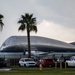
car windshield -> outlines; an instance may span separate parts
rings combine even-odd
[[[46,61],[52,61],[52,59],[46,59]]]
[[[25,59],[25,61],[33,61],[33,59]]]

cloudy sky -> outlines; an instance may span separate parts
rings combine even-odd
[[[75,0],[0,0],[0,14],[3,14],[4,16],[4,17],[3,21],[5,25],[2,32],[0,32],[0,46],[5,40],[5,39],[9,37],[15,35],[13,36],[18,35],[18,36],[22,35],[22,36],[26,35],[26,31],[22,32],[20,31],[18,32],[19,23],[18,25],[17,22],[20,18],[22,14],[23,15],[26,13],[33,13],[37,20],[37,24],[38,32],[36,34],[32,32],[31,31],[31,35],[35,35],[42,36],[55,39],[66,42],[69,42],[67,43],[75,41]]]

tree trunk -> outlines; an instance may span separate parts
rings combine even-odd
[[[28,58],[31,58],[31,54],[30,43],[30,33],[28,25],[27,26],[27,32],[28,44]]]

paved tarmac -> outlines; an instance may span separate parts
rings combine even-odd
[[[0,71],[10,71],[12,69],[10,68],[0,68]]]

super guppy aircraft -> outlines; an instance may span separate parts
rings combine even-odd
[[[57,56],[61,56],[63,53],[64,56],[73,55],[75,54],[75,46],[64,42],[52,39],[44,37],[36,36],[30,36],[31,51],[31,55],[34,56],[39,57],[46,56],[50,56],[54,54]],[[23,56],[27,56],[28,54],[28,48],[27,44],[28,46],[27,40],[27,36],[12,36],[8,38],[3,42],[3,43],[0,49],[0,57],[11,58],[12,59],[13,58],[17,58],[15,59],[22,57]]]

